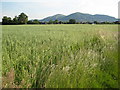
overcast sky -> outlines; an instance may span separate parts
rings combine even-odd
[[[102,14],[112,16],[118,18],[118,3],[120,0],[2,0],[0,3],[0,11],[2,10],[2,15],[0,15],[1,16],[5,16],[6,15],[12,17],[16,16],[14,15],[18,15],[22,12],[26,13],[29,17],[29,19],[40,19],[57,14],[62,14],[66,15],[77,12],[93,14]],[[0,17],[1,20],[2,17]],[[2,5],[2,8],[1,7]]]

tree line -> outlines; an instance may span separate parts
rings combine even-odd
[[[63,21],[53,20],[55,21],[51,20],[47,22],[42,22],[36,19],[34,20],[28,20],[28,16],[24,13],[19,14],[21,15],[16,16],[12,19],[11,17],[3,16],[2,21],[2,25],[12,25],[25,24],[120,24],[120,21],[112,22],[96,22],[98,21],[90,22],[78,22],[74,19],[70,19],[69,21]]]
[[[22,13],[18,16],[15,16],[12,20],[11,17],[3,16],[2,20],[2,24],[5,25],[9,25],[10,23],[10,25],[14,24],[12,25],[17,24],[27,24],[28,20],[28,16],[26,14]]]

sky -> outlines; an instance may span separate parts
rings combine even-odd
[[[112,16],[118,18],[118,3],[120,0],[1,0],[0,3],[0,12],[3,12],[1,13],[0,14],[0,20],[2,20],[2,17],[5,16],[9,16],[13,18],[14,16],[18,16],[21,12],[23,12],[28,15],[29,19],[43,19],[43,18],[57,14],[61,14],[68,15],[72,13],[78,12],[92,14],[92,15],[97,14],[102,14]]]

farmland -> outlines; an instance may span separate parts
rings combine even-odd
[[[3,84],[2,82],[3,87],[12,88],[12,87],[17,88],[21,88],[19,87],[26,88],[117,88],[118,86],[118,26],[116,25],[90,25],[84,24],[86,25],[76,24],[72,25],[72,24],[67,25],[63,24],[65,25],[3,25],[2,28],[3,28],[2,35],[2,70]]]

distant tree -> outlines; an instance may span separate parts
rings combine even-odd
[[[98,22],[96,21],[94,21],[94,24],[98,24]]]
[[[26,14],[22,13],[18,16],[18,22],[21,24],[27,24],[28,20],[28,16]]]
[[[53,21],[54,24],[58,24],[59,23],[58,20]]]
[[[53,21],[51,20],[50,19],[49,24],[53,24]]]
[[[59,24],[63,24],[63,22],[61,21],[59,21]]]
[[[12,22],[11,17],[8,17],[8,23],[11,23]]]
[[[69,24],[75,24],[76,22],[76,20],[74,19],[70,19],[69,22]]]
[[[29,24],[33,24],[33,21],[30,20],[26,23]]]
[[[29,24],[40,24],[40,22],[36,19],[34,20],[30,20],[26,23]]]
[[[11,17],[3,16],[2,20],[2,24],[26,24],[28,21],[28,16],[26,14],[22,13],[17,17],[16,15],[12,20]]]
[[[16,15],[13,19],[13,23],[16,24],[20,23],[18,21],[18,17]]]
[[[8,24],[8,17],[6,16],[5,15],[2,19],[2,24]]]
[[[80,22],[76,22],[76,24],[80,24]]]
[[[12,24],[12,22],[11,17],[4,16],[2,19],[2,24],[4,25],[8,24]]]
[[[34,21],[33,19],[33,24],[39,24],[39,22],[36,18]]]

